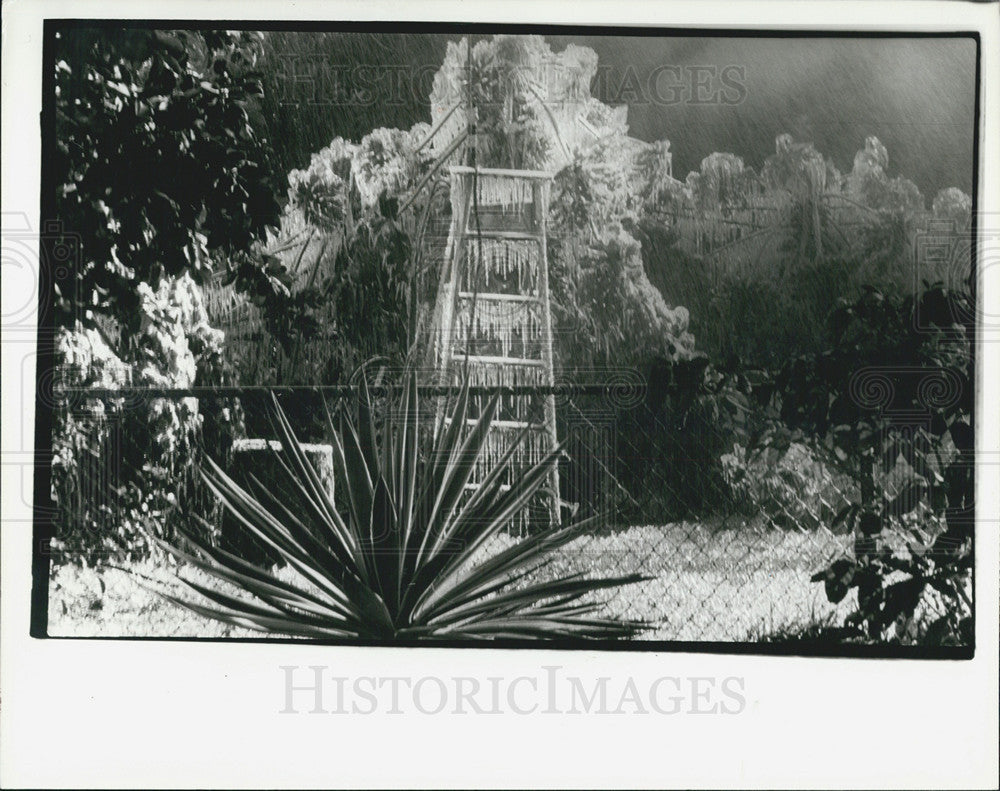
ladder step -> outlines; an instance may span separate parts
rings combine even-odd
[[[494,419],[490,425],[491,428],[512,429],[519,429],[530,428],[534,430],[543,431],[547,430],[545,425],[523,421]],[[470,426],[474,426],[478,424],[477,418],[466,418],[466,424]],[[451,425],[451,418],[446,416],[444,419],[447,424]]]
[[[541,234],[533,232],[523,231],[483,230],[478,232],[474,229],[466,229],[465,236],[469,239],[473,239],[478,236],[480,236],[485,239],[498,239],[523,240],[541,242],[542,238]]]
[[[459,297],[463,299],[471,299],[475,297],[477,300],[498,301],[531,302],[540,302],[539,295],[521,294],[487,293],[463,291],[459,293]]]
[[[522,179],[548,181],[554,178],[555,172],[537,170],[476,167],[459,165],[450,167],[450,173],[469,175],[476,173],[480,175],[486,175],[514,179]]]
[[[522,365],[522,366],[541,367],[544,361],[539,359],[517,358],[499,356],[479,355],[466,355],[453,352],[451,355],[452,360],[459,361],[463,361],[467,359],[471,362],[479,362],[491,364]]]

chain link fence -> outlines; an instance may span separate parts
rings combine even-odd
[[[805,443],[792,442],[781,454],[755,452],[741,444],[713,402],[689,402],[630,373],[595,385],[566,384],[532,390],[555,395],[558,437],[567,443],[559,469],[561,515],[564,522],[598,514],[595,529],[553,555],[542,574],[641,575],[646,579],[604,595],[604,615],[648,621],[643,640],[741,642],[780,639],[814,626],[838,624],[855,605],[853,593],[835,606],[812,576],[852,549],[853,535],[831,527],[839,510],[859,497],[855,483],[825,464]],[[271,560],[227,519],[196,473],[202,452],[219,460],[238,480],[249,471],[280,490],[281,470],[270,460],[276,436],[269,417],[272,396],[279,400],[313,463],[337,500],[344,489],[333,473],[324,402],[333,415],[353,404],[355,388],[248,388],[130,393],[91,391],[55,400],[55,430],[78,434],[78,452],[72,486],[62,481],[58,505],[47,514],[55,528],[51,556],[49,634],[253,637],[253,633],[198,618],[157,598],[148,588],[177,589],[172,563],[150,547],[179,528],[213,530],[218,543],[266,565]],[[162,423],[151,416],[176,413],[179,403],[199,417],[190,455],[176,448],[173,459],[154,458],[150,451],[162,448]],[[428,432],[450,390],[424,387],[419,405]],[[497,537],[491,552],[523,537],[532,520],[547,521],[549,510],[539,505],[528,523]],[[943,602],[929,598],[916,613],[921,623],[943,614]],[[376,403],[385,404],[387,392],[375,390]],[[488,395],[483,387],[473,399],[481,404]],[[163,496],[154,501],[149,490],[159,487]]]

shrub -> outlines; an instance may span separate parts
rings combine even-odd
[[[615,429],[617,475],[630,496],[620,503],[620,517],[629,523],[661,524],[693,516],[707,516],[730,508],[730,491],[724,477],[721,457],[741,434],[741,410],[745,408],[745,399],[727,375],[720,374],[703,354],[687,359],[656,359],[645,371],[647,384],[645,402],[638,408],[617,410]]]
[[[239,316],[232,328],[242,335],[257,336],[248,353],[241,348],[231,349],[230,358],[248,384],[342,384],[357,367],[377,354],[399,362],[413,342],[408,333],[421,310],[421,295],[414,286],[412,224],[398,215],[398,199],[411,189],[426,164],[425,155],[415,151],[416,136],[423,133],[378,128],[355,143],[338,138],[312,156],[309,167],[289,173],[289,203],[281,219],[280,233],[269,241],[276,254],[265,254],[266,268],[258,267],[253,256],[234,256],[224,279],[210,285],[223,321]]]
[[[835,516],[848,502],[847,497],[851,490],[851,480],[832,471],[807,445],[792,441],[784,451],[769,447],[753,451],[736,441],[731,452],[720,458],[726,483],[731,487],[730,496],[734,505],[747,515],[763,514],[770,525],[787,529],[814,530],[822,525],[829,525]]]
[[[56,34],[54,71],[55,93],[55,211],[75,254],[54,280],[55,364],[66,386],[186,387],[217,383],[223,374],[222,335],[208,323],[198,285],[220,255],[244,255],[248,267],[260,272],[264,262],[248,254],[258,237],[277,220],[279,209],[263,146],[249,121],[248,106],[261,90],[261,76],[256,70],[261,35],[249,32],[75,29]],[[138,401],[81,399],[57,392],[54,408],[52,492],[57,504],[56,545],[82,559],[98,559],[110,552],[147,553],[144,530],[169,533],[178,495],[191,485],[192,461],[199,451],[204,416],[196,399]],[[236,405],[219,402],[210,440],[224,452],[225,436],[241,419]]]
[[[249,121],[246,104],[261,91],[260,75],[255,71],[261,35],[248,32],[131,30],[108,31],[80,29],[57,35],[55,71],[56,217],[76,237],[78,258],[69,274],[55,284],[58,323],[72,328],[78,322],[91,327],[101,314],[115,317],[129,335],[139,330],[139,282],[158,289],[161,278],[191,272],[199,279],[210,269],[210,252],[244,250],[278,218],[279,208],[262,146]]]
[[[688,331],[689,314],[684,307],[670,308],[646,277],[643,269],[640,244],[620,227],[589,247],[573,262],[560,257],[554,268],[552,283],[553,311],[556,323],[558,361],[562,370],[567,373],[590,368],[640,366],[648,364],[653,358],[688,359],[694,354],[694,338]],[[559,250],[559,256],[572,255],[564,245]]]
[[[815,437],[817,448],[854,481],[860,496],[832,518],[831,527],[842,525],[854,534],[853,551],[816,574],[813,581],[823,582],[830,602],[839,602],[856,589],[857,607],[844,626],[867,640],[921,640],[933,643],[970,643],[972,620],[971,581],[973,530],[974,433],[972,423],[974,376],[971,348],[976,319],[970,296],[938,285],[927,286],[917,298],[891,299],[873,290],[855,302],[843,304],[831,315],[831,344],[823,353],[799,358],[788,365],[777,382],[783,420]],[[929,624],[926,610],[938,604],[936,619]],[[913,623],[923,616],[925,625]]]
[[[177,505],[182,496],[196,496],[195,464],[204,443],[204,411],[196,398],[165,398],[93,399],[61,393],[54,409],[52,495],[57,506],[56,547],[72,559],[98,563],[111,554],[139,558],[150,552],[149,535],[170,535],[178,519]],[[223,334],[208,325],[200,290],[189,276],[164,279],[156,291],[144,283],[139,287],[142,332],[127,345],[128,357],[119,359],[96,329],[59,330],[57,340],[62,386],[118,389],[123,387],[186,388],[201,384],[222,384],[225,374],[222,352]],[[238,403],[210,401],[208,446],[223,456],[234,436],[241,432],[242,416]]]
[[[110,502],[100,462],[106,453],[115,427],[112,422],[121,409],[121,403],[92,400],[80,401],[54,389],[52,445],[52,499],[54,504],[57,544],[55,548],[82,560],[114,549],[115,530],[121,529],[121,524],[109,524],[117,521],[117,511]],[[131,370],[115,355],[96,329],[81,329],[75,332],[62,328],[56,332],[55,347],[62,362],[58,385],[81,387],[119,388],[128,384]]]

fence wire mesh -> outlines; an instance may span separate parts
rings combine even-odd
[[[602,596],[604,615],[645,620],[651,625],[641,639],[672,641],[754,641],[775,639],[813,625],[838,623],[856,604],[853,593],[834,606],[811,576],[851,550],[854,536],[830,527],[835,513],[858,496],[854,482],[831,471],[803,445],[790,447],[780,459],[755,458],[712,420],[699,421],[693,409],[679,409],[638,379],[622,385],[548,387],[556,396],[557,433],[567,446],[560,462],[560,513],[564,522],[597,514],[595,529],[555,553],[541,574],[642,575],[645,579]],[[178,529],[211,530],[217,543],[266,566],[273,560],[225,515],[196,472],[201,454],[213,456],[240,481],[249,471],[280,493],[282,472],[272,460],[277,435],[269,417],[272,393],[276,394],[307,454],[338,503],[345,489],[333,471],[324,402],[334,416],[353,405],[355,388],[244,388],[137,394],[89,392],[55,400],[54,425],[65,436],[55,446],[75,453],[72,475],[52,476],[59,503],[45,512],[54,526],[49,613],[51,634],[87,635],[255,636],[251,632],[205,620],[171,607],[142,586],[179,590],[173,562],[154,549],[152,537],[172,537]],[[549,518],[550,510],[542,504],[496,539],[487,554],[515,542]],[[164,423],[186,418],[196,426],[190,446],[163,451]],[[445,388],[424,388],[420,401],[422,423],[431,432],[442,400],[453,396]],[[931,596],[920,607],[910,631],[945,613],[945,603]],[[376,405],[390,402],[375,389]]]

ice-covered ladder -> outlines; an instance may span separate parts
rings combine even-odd
[[[552,174],[546,172],[455,166],[450,170],[452,215],[435,320],[435,345],[441,385],[459,382],[467,360],[471,385],[522,387],[554,385],[552,327],[549,294],[546,221]],[[528,427],[528,438],[512,461],[512,467],[524,467],[535,462],[557,445],[555,400],[550,390],[546,395],[518,395],[505,398],[488,436],[486,452],[469,488],[474,488],[513,439]],[[550,524],[560,523],[559,476],[554,468],[542,502],[534,505],[514,529],[525,530],[529,522],[544,519]]]

